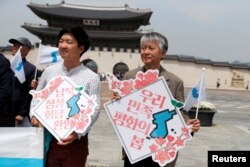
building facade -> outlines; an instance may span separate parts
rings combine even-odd
[[[205,68],[204,76],[205,80],[206,88],[215,88],[219,79],[220,85],[219,89],[226,89],[245,90],[249,90],[250,72],[250,67],[246,65],[242,64],[231,64],[227,62],[216,62],[206,59],[197,59],[193,57],[182,56],[174,55],[168,55],[162,60],[161,65],[167,70],[174,73],[181,78],[184,82],[184,87],[191,87],[195,85],[198,80],[201,76],[202,68]],[[141,67],[143,64],[140,58],[140,54],[138,53],[119,52],[105,51],[87,51],[82,57],[82,61],[89,62],[93,62],[97,73],[110,72],[116,73],[117,71],[120,72],[120,69],[125,71],[130,70]],[[38,48],[33,48],[27,57],[28,60],[37,65],[38,69],[42,69],[46,67],[38,64],[37,63]],[[10,51],[6,51],[2,53],[10,59],[12,57]],[[241,83],[237,85],[233,85],[234,80],[236,83],[239,82]]]
[[[42,19],[47,20],[47,25],[36,24],[29,23],[25,23],[22,27],[39,38],[41,39],[42,43],[52,45],[56,45],[56,37],[58,33],[63,27],[67,26],[78,25],[83,27],[86,31],[90,38],[91,44],[91,50],[95,50],[97,48],[101,51],[105,49],[109,51],[113,50],[118,52],[121,51],[128,51],[135,52],[139,47],[139,41],[144,32],[145,31],[139,30],[140,26],[145,26],[150,24],[149,22],[152,12],[150,9],[135,9],[131,8],[127,5],[120,7],[107,7],[87,6],[79,5],[67,4],[63,1],[58,4],[39,4],[31,3],[27,5],[31,10],[35,14]]]
[[[53,5],[49,4],[44,5],[31,3],[27,5],[37,16],[47,21],[47,25],[35,25],[31,23],[25,23],[22,27],[33,34],[40,38],[44,44],[52,45],[56,45],[56,36],[63,26],[78,25],[83,26],[90,38],[91,42],[91,49],[83,55],[82,58],[83,63],[97,73],[112,72],[121,78],[125,72],[132,69],[141,67],[143,64],[140,59],[139,48],[140,38],[146,31],[140,30],[140,26],[149,25],[150,18],[153,12],[149,9],[134,9],[126,5],[122,7],[98,7],[66,4],[63,0],[60,4]],[[238,65],[225,62],[216,62],[206,59],[198,59],[194,57],[174,55],[167,55],[162,61],[161,63],[163,67],[179,76],[183,80],[186,87],[194,86],[201,75],[202,68],[205,67],[205,82],[207,88],[211,88],[228,89],[232,88],[245,90],[249,88],[250,74],[250,67],[243,64]],[[38,49],[35,47],[29,54],[28,59],[35,64],[37,61]],[[5,56],[10,57],[9,52],[5,52]],[[45,66],[37,65],[41,70]]]

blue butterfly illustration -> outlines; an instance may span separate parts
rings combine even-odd
[[[198,98],[199,96],[199,91],[195,86],[192,90],[192,95],[194,98]]]
[[[20,61],[15,69],[18,71],[20,71],[21,70],[23,66],[23,63],[24,62]]]

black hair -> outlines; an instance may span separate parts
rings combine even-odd
[[[89,49],[90,45],[90,41],[88,36],[84,29],[80,26],[75,26],[73,27],[66,27],[62,29],[59,33],[57,37],[58,41],[60,40],[62,36],[66,33],[69,33],[73,35],[76,40],[78,44],[78,46],[84,45],[82,46],[84,46],[84,50],[81,54],[81,55],[87,51]],[[58,42],[57,45],[58,47]]]

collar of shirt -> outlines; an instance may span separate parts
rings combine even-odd
[[[82,63],[78,66],[69,70],[68,70],[66,66],[62,63],[62,70],[64,74],[64,75],[68,76],[72,75],[76,73],[81,69],[83,68],[83,64]]]
[[[159,77],[162,71],[163,71],[163,67],[161,65],[159,69],[158,68],[159,73]],[[145,66],[145,64],[142,68],[142,71],[145,73],[147,70]]]

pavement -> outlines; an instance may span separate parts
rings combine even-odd
[[[177,162],[176,167],[207,167],[207,158],[209,150],[213,151],[220,150],[226,151],[227,150],[237,151],[244,150],[250,150],[250,122],[245,124],[244,126],[241,126],[241,123],[233,123],[214,119],[213,126],[202,126],[197,134],[196,132],[193,140],[187,142],[185,148],[179,151],[179,156]],[[92,128],[89,135],[89,154],[87,162],[87,167],[122,167],[123,162],[121,156],[121,150],[122,146],[107,115],[105,110],[102,107],[98,120]],[[103,97],[102,102],[107,101],[111,96],[107,95]]]

